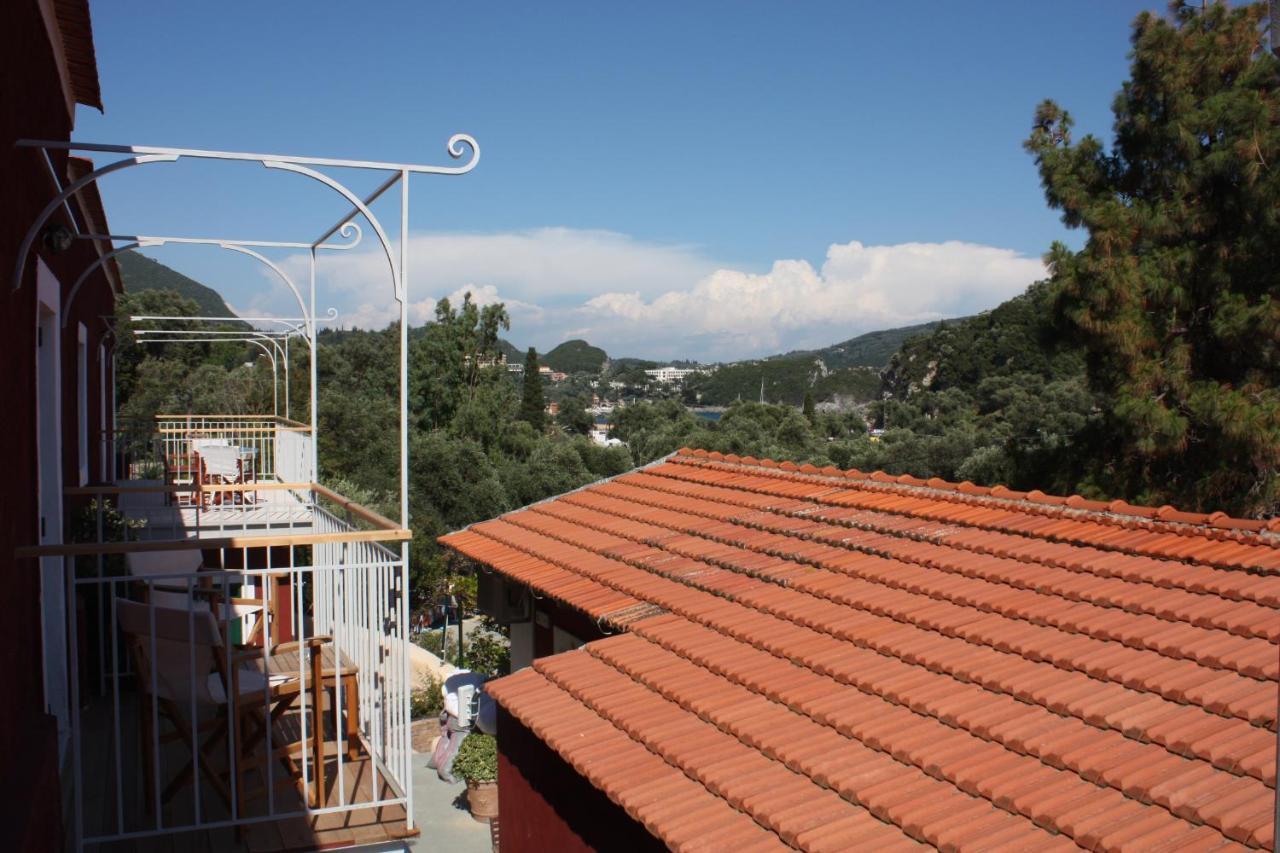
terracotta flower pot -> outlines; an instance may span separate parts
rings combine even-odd
[[[472,818],[482,823],[498,816],[498,789],[496,781],[489,781],[479,782],[468,780],[467,785],[467,798]]]

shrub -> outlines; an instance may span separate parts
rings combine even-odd
[[[469,669],[490,676],[501,676],[510,673],[510,649],[509,640],[499,633],[491,632],[497,627],[491,623],[486,622],[485,630],[474,631],[468,639],[464,653],[464,661]]]
[[[496,740],[492,735],[474,732],[465,738],[459,749],[452,766],[452,771],[454,775],[470,782],[478,782],[495,781],[497,777],[497,763]]]
[[[444,699],[441,688],[442,684],[441,680],[428,674],[425,679],[425,684],[413,690],[410,695],[411,719],[429,719],[439,716],[444,706]]]

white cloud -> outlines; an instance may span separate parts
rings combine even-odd
[[[801,260],[777,260],[768,273],[757,274],[721,268],[688,288],[670,290],[646,301],[638,292],[608,292],[588,300],[578,313],[594,318],[591,333],[617,335],[639,342],[647,338],[666,345],[655,348],[664,356],[677,356],[685,352],[712,359],[758,355],[790,349],[822,346],[868,331],[961,315],[989,308],[1025,289],[1028,284],[1046,274],[1042,263],[1007,249],[957,242],[867,246],[856,241],[832,245],[820,270]],[[629,329],[645,329],[643,336],[627,335]]]
[[[570,337],[583,337],[616,355],[726,360],[830,344],[867,331],[972,313],[992,307],[1046,274],[1042,262],[1007,249],[956,241],[868,246],[857,241],[831,245],[820,269],[804,260],[777,260],[767,272],[753,272],[716,264],[691,247],[648,243],[608,231],[549,228],[510,233],[415,235],[410,242],[410,318],[415,325],[430,319],[440,295],[458,303],[468,291],[479,304],[505,301],[512,320],[512,340],[546,349]],[[381,328],[398,316],[383,255],[364,246],[351,252],[323,253],[318,272],[318,310],[337,307],[344,327]],[[284,267],[305,281],[305,267],[298,258]]]
[[[510,298],[541,302],[549,293],[563,299],[586,299],[608,287],[656,294],[674,283],[692,281],[712,271],[716,264],[691,247],[643,242],[615,232],[552,227],[492,234],[437,233],[413,235],[410,242],[410,296],[452,292],[467,282],[496,287]],[[319,276],[335,290],[350,292],[368,291],[371,285],[383,287],[389,299],[388,264],[374,237],[368,230],[357,250],[320,253]],[[286,267],[300,280],[305,280],[306,269],[301,258],[294,258]]]

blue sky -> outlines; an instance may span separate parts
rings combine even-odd
[[[514,343],[545,348],[580,333],[616,354],[734,358],[832,342],[872,328],[989,308],[1038,277],[1038,258],[1055,238],[1077,243],[1045,206],[1033,163],[1021,148],[1036,103],[1051,96],[1076,115],[1079,129],[1109,136],[1111,101],[1126,73],[1129,22],[1147,3],[1089,0],[1070,3],[548,3],[544,4],[308,3],[160,4],[117,0],[91,3],[106,115],[80,108],[76,137],[89,140],[442,163],[445,139],[458,130],[476,135],[484,152],[479,169],[464,178],[415,178],[412,299],[416,318],[428,316],[435,298],[467,290],[512,306]],[[186,165],[143,168],[102,182],[115,232],[310,240],[343,210],[320,191],[257,168]],[[218,288],[238,310],[286,312],[289,303],[249,261],[212,250],[165,248],[152,256]],[[349,324],[377,325],[389,317],[389,294],[379,293],[366,255],[324,271],[321,292]]]

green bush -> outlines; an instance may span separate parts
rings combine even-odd
[[[452,771],[455,776],[471,782],[495,781],[497,777],[497,763],[496,740],[492,735],[474,732],[465,738],[459,749],[452,766]]]
[[[499,626],[486,620],[485,629],[474,631],[468,639],[464,652],[464,661],[467,667],[473,671],[490,676],[501,676],[510,673],[510,647],[509,640],[501,634]]]
[[[510,673],[510,641],[503,633],[502,627],[487,618],[481,628],[472,631],[464,643],[462,665],[469,670],[491,676],[502,676]],[[458,651],[456,635],[456,625],[451,625],[443,639],[439,630],[433,629],[422,632],[413,639],[415,643],[447,663],[458,665]]]
[[[410,695],[411,719],[429,719],[439,716],[444,706],[444,700],[441,680],[428,674],[425,679],[425,684],[413,690]]]

